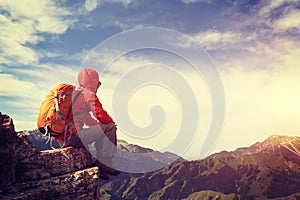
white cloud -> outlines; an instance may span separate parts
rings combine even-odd
[[[277,20],[274,25],[275,31],[278,31],[283,32],[288,30],[291,29],[295,28],[295,29],[299,30],[300,24],[300,10],[293,10],[286,14],[282,17]]]
[[[134,0],[86,0],[84,4],[84,7],[86,11],[90,12],[94,10],[98,7],[105,3],[119,3],[123,4],[124,7],[126,7]]]
[[[150,24],[149,24],[133,23],[135,24],[129,23],[124,23],[117,20],[114,22],[114,26],[115,25],[121,28],[123,31],[133,29],[138,29],[140,28],[154,26]]]
[[[269,16],[272,12],[274,10],[279,7],[283,5],[283,4],[296,3],[299,1],[297,0],[274,0],[270,1],[266,1],[267,3],[268,4],[264,6],[260,9],[259,14],[260,16],[265,15]]]
[[[0,74],[1,83],[0,86],[0,95],[3,96],[23,97],[31,99],[33,99],[37,97],[38,89],[34,83],[30,81],[26,81],[18,79],[16,76],[9,74]],[[37,91],[37,92],[33,92],[33,91]]]
[[[202,3],[212,3],[212,0],[182,0],[182,2],[187,4]]]
[[[209,30],[202,32],[201,32],[187,36],[183,36],[177,39],[179,42],[175,44],[177,46],[185,49],[194,47],[192,46],[196,44],[191,41],[191,39],[192,39],[198,43],[201,46],[207,50],[223,50],[224,48],[231,47],[235,44],[239,44],[241,41],[242,43],[240,33],[230,32],[229,31],[225,32],[221,32],[217,30],[213,29],[209,29]],[[244,38],[244,42],[245,41],[251,40],[254,36],[255,35],[250,35],[246,38]],[[169,41],[170,45],[174,45],[173,41]],[[186,38],[189,37],[191,38]]]
[[[121,3],[125,6],[123,7],[127,7],[132,1],[133,3],[133,0],[108,0],[108,2],[119,3]]]
[[[299,1],[297,0],[276,0],[272,1],[267,1],[263,3],[261,8],[257,13],[258,18],[255,18],[255,23],[260,24],[272,30],[271,34],[281,32],[285,32],[291,30],[299,30],[300,24],[300,12],[298,8]],[[265,30],[263,31],[267,31],[269,30]],[[263,4],[266,3],[268,4]]]
[[[0,21],[2,25],[0,35],[0,42],[1,46],[0,49],[2,53],[0,57],[0,61],[6,63],[12,63],[16,61],[20,63],[27,64],[38,61],[38,57],[37,53],[30,48],[25,45],[28,44],[35,44],[42,39],[35,34],[34,25],[32,21],[25,19],[18,22],[15,22],[7,18],[6,16],[0,15]]]
[[[41,33],[56,34],[63,34],[73,22],[72,20],[68,20],[65,18],[71,14],[68,10],[60,7],[54,1],[48,0],[43,1],[33,0],[25,0],[21,2],[13,0],[9,1],[1,1],[0,4],[2,12],[0,15],[1,28],[0,35],[0,51],[2,52],[0,58],[1,63],[20,65],[34,63],[38,62],[40,55],[32,47],[44,39]]]
[[[73,67],[60,65],[56,64],[48,63],[46,64],[40,64],[38,68],[34,70],[35,69],[14,69],[13,72],[18,74],[21,76],[25,76],[30,77],[27,79],[33,80],[39,89],[39,92],[43,92],[45,94],[49,90],[56,85],[60,83],[65,83],[76,84],[77,76],[78,73],[80,69],[78,65],[78,68]]]
[[[198,33],[191,36],[194,39],[202,46],[208,50],[218,49],[226,47],[228,45],[239,42],[240,40],[240,34],[232,32],[221,32],[217,30],[209,30],[207,31]]]
[[[87,11],[90,12],[97,8],[98,4],[99,1],[97,0],[86,0],[84,6]]]
[[[14,21],[18,21],[26,18],[32,21],[36,27],[35,27],[38,31],[56,34],[62,34],[66,29],[72,22],[61,18],[71,15],[71,13],[66,9],[60,7],[55,1],[49,0],[42,1],[34,0],[25,0],[21,3],[16,0],[12,0],[10,1],[1,2],[1,6],[10,13],[11,17]]]

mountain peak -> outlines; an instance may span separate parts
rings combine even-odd
[[[299,142],[300,138],[300,137],[295,136],[291,136],[281,135],[274,134],[267,138],[264,142],[267,143],[267,142],[269,143],[284,144],[297,141],[298,140]]]
[[[258,142],[251,146],[249,149],[251,153],[256,152],[269,153],[278,155],[282,157],[284,157],[297,163],[300,163],[300,137],[295,136],[275,135],[271,135],[271,136],[262,142]]]
[[[272,135],[262,142],[258,142],[251,146],[262,150],[266,150],[278,148],[286,148],[300,155],[300,137],[295,136],[277,135]]]
[[[239,157],[247,154],[260,153],[274,154],[285,158],[289,160],[291,160],[299,164],[300,164],[300,137],[295,136],[277,135],[272,135],[265,140],[261,142],[257,142],[249,147],[247,147],[239,148],[234,151],[223,151],[219,153],[214,154],[210,156],[211,158],[218,157],[227,157],[225,156]]]

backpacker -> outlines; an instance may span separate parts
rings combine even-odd
[[[40,131],[46,134],[51,137],[58,138],[63,138],[65,143],[67,137],[76,132],[76,129],[73,121],[72,106],[72,101],[73,103],[81,91],[75,91],[75,87],[76,86],[64,83],[56,86],[51,90],[45,98],[41,105],[37,121],[37,125]],[[52,139],[50,145],[51,147]]]

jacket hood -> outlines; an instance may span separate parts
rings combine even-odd
[[[78,78],[78,82],[80,86],[86,89],[92,90],[91,91],[96,93],[98,88],[99,79],[99,75],[98,74],[95,70],[88,68],[83,68],[79,73]]]

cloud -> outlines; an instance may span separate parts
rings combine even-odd
[[[182,2],[187,4],[202,3],[212,3],[212,0],[182,0]]]
[[[274,27],[276,31],[284,32],[289,30],[294,29],[299,30],[300,24],[300,11],[298,10],[293,10],[291,11],[280,18],[275,22]]]
[[[114,25],[120,27],[123,31],[133,29],[137,29],[146,27],[150,27],[153,26],[153,25],[145,23],[131,23],[133,22],[128,23],[124,23],[120,21],[116,20],[114,23]]]
[[[42,1],[34,0],[25,0],[21,3],[18,1],[12,0],[10,1],[1,1],[0,4],[1,8],[0,21],[2,25],[0,33],[0,52],[1,50],[0,62],[10,65],[25,65],[38,62],[40,57],[39,53],[35,51],[34,46],[45,39],[42,33],[49,34],[57,34],[55,35],[63,34],[74,21],[66,18],[72,14],[68,10],[61,7],[53,1],[49,0]]]
[[[202,46],[206,49],[208,50],[212,50],[217,49],[226,48],[228,45],[236,43],[240,41],[240,35],[239,33],[229,32],[230,31],[225,32],[221,32],[217,30],[211,29],[204,32],[200,32],[190,36],[194,39]]]
[[[244,62],[244,67],[254,69],[263,68],[269,70],[274,70],[274,63],[278,63],[282,62],[284,56],[295,55],[295,52],[299,43],[297,34],[299,34],[300,20],[300,13],[294,1],[290,0],[291,1],[271,1],[267,3],[260,2],[253,7],[249,8],[249,5],[240,4],[236,5],[232,12],[240,12],[232,22],[235,24],[228,23],[228,27],[232,26],[231,31],[222,31],[215,29],[209,29],[205,31],[201,31],[195,34],[188,35],[194,39],[210,53],[213,59],[221,66],[232,67],[236,64],[240,64]],[[182,42],[176,45],[186,48],[192,48],[191,43],[182,37]],[[246,6],[252,12],[241,12]]]
[[[230,27],[237,32],[241,33],[241,41],[246,39],[250,34],[257,37],[251,39],[251,41],[259,40],[263,41],[272,40],[273,37],[278,37],[275,34],[287,32],[287,31],[295,33],[295,30],[299,30],[299,7],[300,5],[298,0],[276,0],[272,1],[259,1],[253,4],[252,1],[232,1],[231,4],[232,6],[223,10],[224,16],[231,16],[231,20],[227,22],[227,27]]]
[[[269,41],[262,41],[264,40],[254,42],[246,47],[242,47],[249,53],[248,58],[244,58],[245,63],[251,63],[252,65],[256,64],[260,68],[265,68],[271,70],[276,70],[284,68],[294,68],[300,65],[299,64],[298,57],[300,56],[300,52],[299,48],[300,42],[292,37],[286,36],[281,37],[276,37]]]
[[[105,3],[120,3],[124,5],[124,7],[126,7],[134,0],[86,0],[84,4],[84,9],[85,7],[86,11],[90,12],[94,10],[98,7]]]
[[[71,15],[70,11],[62,7],[54,1],[48,0],[43,1],[33,0],[25,0],[21,3],[16,0],[6,1],[1,3],[1,6],[8,12],[11,17],[12,21],[18,21],[23,19],[21,18],[27,18],[33,22],[37,31],[56,34],[61,34],[65,32],[68,27],[72,22],[63,18]]]
[[[285,4],[296,3],[300,1],[297,0],[274,0],[270,1],[266,1],[267,3],[267,5],[262,6],[260,10],[259,9],[259,14],[260,16],[265,15],[269,16],[275,9],[280,7],[281,6]]]
[[[175,44],[177,46],[185,49],[189,48],[193,48],[194,43],[191,42],[191,38],[192,39],[205,49],[209,51],[214,50],[224,50],[224,48],[232,48],[234,44],[235,45],[241,43],[241,35],[240,33],[230,32],[231,31],[221,32],[220,31],[213,29],[209,29],[209,30],[202,32],[201,32],[194,34],[189,35],[190,39],[185,36],[178,38],[177,38],[179,42]],[[250,34],[248,37],[243,40],[250,40],[253,36],[254,35],[250,36]],[[170,45],[174,44],[170,40]]]
[[[96,0],[86,0],[84,6],[87,11],[90,12],[97,8],[98,4],[98,1]]]
[[[105,73],[115,74],[123,74],[137,67],[142,65],[151,63],[152,61],[146,58],[146,55],[140,55],[136,52],[123,55],[122,51],[117,49],[105,49],[100,52],[96,49],[90,51],[85,49],[80,52],[73,54],[69,58],[74,60],[81,61],[83,65],[82,67],[89,67],[93,68],[99,72],[105,71]]]
[[[3,96],[23,97],[27,98],[32,99],[36,98],[37,92],[31,92],[34,91],[39,91],[35,84],[34,83],[30,81],[26,81],[18,79],[17,77],[11,74],[0,74],[1,83],[0,86],[0,95]]]
[[[271,30],[270,34],[287,32],[288,31],[299,31],[300,21],[299,1],[295,0],[275,0],[273,1],[267,1],[267,5],[262,3],[261,9],[256,12],[257,16],[255,19],[257,23],[259,23],[264,26]],[[268,31],[266,28],[264,31]]]
[[[132,0],[104,0],[104,1],[112,3],[120,3],[124,5],[124,7],[126,7],[132,2],[134,1]]]
[[[78,73],[80,69],[80,66],[77,67],[61,65],[52,63],[46,63],[44,64],[38,64],[40,65],[36,68],[28,69],[23,68],[17,69],[13,69],[12,72],[17,74],[22,77],[27,77],[27,80],[33,80],[34,82],[37,86],[39,88],[38,93],[43,92],[44,94],[49,90],[56,85],[60,83],[65,83],[76,84],[77,76]]]
[[[35,36],[35,32],[32,21],[25,19],[18,22],[15,22],[7,18],[6,16],[0,15],[0,21],[2,25],[0,35],[0,45],[1,43],[0,49],[2,52],[0,58],[0,62],[9,64],[15,62],[24,64],[28,64],[32,62],[36,62],[38,59],[38,54],[33,50],[29,47],[26,46],[26,44],[35,44],[42,39],[36,35]]]
[[[10,69],[9,72],[4,72],[0,73],[1,84],[0,87],[0,95],[3,97],[15,97],[31,101],[35,99],[41,100],[48,91],[57,84],[62,83],[76,84],[76,79],[79,69],[75,69],[70,67],[62,66],[62,65],[47,63],[49,64],[42,64],[37,68],[28,69],[22,68],[14,69]]]
[[[92,50],[84,49],[83,49],[79,52],[77,52],[72,54],[68,56],[66,56],[66,60],[73,62],[74,61],[80,63],[82,63],[87,56],[88,56],[91,51]]]

